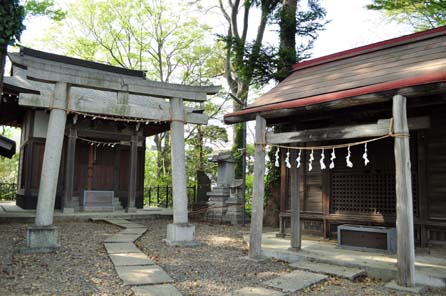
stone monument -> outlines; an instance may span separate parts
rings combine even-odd
[[[231,151],[226,151],[228,152],[223,152],[212,158],[211,161],[218,163],[217,178],[217,185],[211,190],[213,191],[206,193],[209,198],[208,203],[208,210],[206,216],[207,220],[217,222],[222,222],[227,210],[225,202],[229,198],[230,194],[230,186],[233,184],[235,176],[235,160],[232,156]]]

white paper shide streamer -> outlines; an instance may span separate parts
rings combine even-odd
[[[320,164],[321,170],[325,170],[326,168],[326,166],[324,162],[325,158],[324,149],[322,149],[320,161]]]
[[[289,158],[290,154],[289,149],[286,154],[286,158],[285,160],[286,166],[287,168],[291,168],[291,164],[289,160]]]
[[[309,160],[309,164],[308,171],[312,171],[312,162],[314,159],[314,152],[312,148]]]
[[[329,167],[331,169],[333,169],[335,167],[334,160],[335,158],[336,160],[335,149],[334,147],[331,154],[331,156],[330,160],[331,160]]]
[[[278,147],[275,154],[275,165],[276,167],[280,167],[279,158],[279,156],[280,148]]]
[[[296,167],[299,168],[300,168],[301,164],[301,155],[302,151],[300,148],[297,159],[296,160],[297,164]]]
[[[367,143],[365,143],[364,149],[364,153],[362,157],[363,157],[364,161],[364,165],[367,166],[370,162],[368,158],[367,151]]]
[[[348,146],[348,153],[346,157],[346,163],[347,167],[351,168],[353,167],[353,163],[350,160],[351,155],[350,146]]]

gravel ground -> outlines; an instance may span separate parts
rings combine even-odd
[[[161,239],[165,238],[167,221],[140,221],[134,221],[149,226],[149,231],[142,236],[136,244],[142,250],[176,280],[175,287],[185,295],[219,295],[248,286],[261,286],[263,282],[291,271],[287,264],[281,261],[271,260],[262,263],[258,263],[241,258],[247,255],[247,246],[243,243],[242,235],[248,231],[248,227],[217,225],[209,225],[201,223],[196,223],[196,239],[203,245],[193,248],[166,247]],[[332,277],[327,281],[292,295],[296,295],[391,295],[404,296],[408,293],[399,293],[387,290],[384,286],[385,282],[365,277],[356,282]],[[440,290],[429,289],[424,295],[446,295],[446,289]]]
[[[131,290],[123,285],[121,281],[117,276],[103,246],[102,242],[107,235],[118,232],[120,228],[104,223],[84,223],[73,222],[57,224],[58,228],[61,247],[56,253],[42,254],[19,254],[14,252],[25,245],[26,230],[29,225],[21,224],[0,224],[0,295],[109,295],[131,295]]]
[[[132,295],[132,290],[123,286],[122,282],[117,276],[102,244],[106,236],[119,231],[118,227],[103,223],[85,223],[74,222],[58,224],[61,247],[55,254],[19,254],[14,251],[24,246],[27,224],[0,224],[0,296],[7,295]],[[134,221],[146,225],[150,228],[137,242],[137,246],[176,280],[175,287],[185,295],[219,295],[248,286],[261,286],[263,282],[292,271],[285,262],[270,260],[260,263],[242,259],[248,253],[241,236],[248,231],[248,227],[241,227],[196,223],[196,239],[202,243],[200,247],[190,248],[168,247],[161,241],[165,237],[168,220]],[[354,282],[334,277],[325,282],[293,295],[409,295],[386,290],[382,281],[366,278]],[[431,290],[422,295],[446,295],[446,290]]]

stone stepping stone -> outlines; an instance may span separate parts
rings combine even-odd
[[[332,275],[351,280],[353,280],[356,278],[365,274],[365,270],[357,268],[348,267],[330,264],[313,262],[307,261],[301,261],[289,265],[292,267],[305,270],[310,271],[317,273],[322,273]]]
[[[141,236],[143,234],[147,231],[147,228],[127,228],[119,232],[119,234],[136,234]]]
[[[295,292],[325,280],[328,278],[326,275],[300,270],[296,270],[290,273],[268,281],[264,283],[267,286],[287,292]]]
[[[139,252],[140,253],[119,253],[109,254],[109,256],[115,266],[131,266],[150,265],[154,265],[155,263],[151,260],[143,253]]]
[[[104,245],[108,254],[131,253],[143,253],[132,243],[105,243]]]
[[[132,223],[129,223],[125,224],[120,224],[118,225],[127,229],[128,228],[142,228],[147,229],[147,226],[145,226],[140,224]]]
[[[107,238],[104,242],[107,243],[112,243],[127,242],[132,243],[137,240],[140,236],[141,235],[135,234],[123,234],[117,233]]]
[[[119,277],[124,281],[124,285],[146,285],[159,284],[170,283],[174,282],[172,278],[161,268],[155,265],[148,265],[146,266],[114,266],[117,272]]]
[[[281,296],[286,295],[281,292],[269,289],[267,289],[259,287],[246,287],[223,295],[226,296]]]
[[[166,285],[153,285],[139,286],[135,286],[131,288],[134,293],[135,296],[181,296],[182,294],[173,286],[169,284],[164,284]]]

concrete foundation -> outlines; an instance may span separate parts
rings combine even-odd
[[[177,224],[168,224],[167,229],[167,237],[164,241],[170,246],[194,246],[197,244],[194,240],[195,225],[186,223],[182,224]]]
[[[58,240],[58,236],[57,227],[52,225],[48,226],[38,226],[34,225],[27,229],[27,248],[22,250],[22,252],[28,252],[32,253],[37,252],[51,252],[60,247]]]

